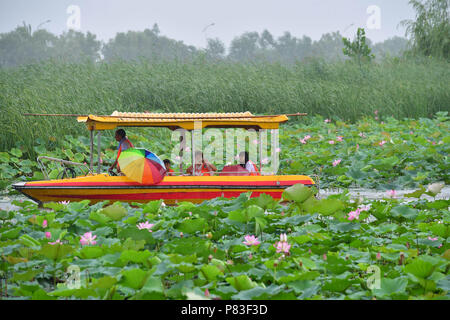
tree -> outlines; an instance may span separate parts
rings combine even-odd
[[[216,38],[214,39],[208,38],[207,41],[206,55],[208,59],[215,60],[220,60],[224,58],[225,52],[225,46],[223,42],[220,39]]]
[[[197,51],[195,47],[185,45],[182,41],[178,41],[159,35],[159,28],[155,24],[152,30],[146,29],[142,32],[129,31],[126,33],[117,33],[114,39],[111,39],[108,43],[104,45],[102,52],[104,56],[105,61],[112,61],[116,59],[131,60],[136,60],[143,58],[151,61],[174,60],[189,61],[194,57]]]
[[[337,32],[327,33],[322,35],[319,41],[315,41],[312,46],[312,52],[314,57],[321,57],[327,60],[332,61],[340,60],[344,58],[343,51],[344,46],[342,40],[342,36],[338,30]]]
[[[377,57],[377,58],[382,57],[392,56],[392,57],[396,56],[400,56],[407,50],[408,46],[408,40],[401,37],[395,36],[382,42],[374,44],[371,49]]]
[[[361,67],[362,61],[367,61],[369,62],[376,57],[372,53],[371,55],[371,50],[366,42],[365,30],[362,28],[358,28],[356,39],[352,42],[346,38],[342,38],[344,46],[343,53],[347,56],[356,60]]]
[[[0,67],[12,67],[41,61],[56,58],[67,61],[76,62],[87,59],[94,61],[98,60],[101,43],[96,40],[96,36],[90,33],[85,34],[71,30],[58,37],[43,29],[32,31],[31,26],[24,23],[24,26],[19,26],[11,32],[0,34]]]
[[[448,59],[450,58],[450,29],[449,14],[450,0],[428,0],[424,1],[416,0],[410,0],[409,2],[416,11],[416,16],[415,20],[403,20],[400,25],[406,26],[406,35],[410,37],[413,52],[429,56]]]
[[[256,56],[259,46],[258,44],[259,40],[259,34],[256,32],[247,32],[238,37],[234,38],[231,43],[230,47],[230,51],[228,56],[231,60],[235,61],[244,62],[248,62],[254,60]]]

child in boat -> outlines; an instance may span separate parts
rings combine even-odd
[[[119,142],[117,156],[115,161],[111,166],[108,171],[112,171],[116,165],[117,167],[117,172],[121,174],[120,168],[118,164],[118,160],[121,153],[123,151],[134,147],[130,140],[127,138],[126,133],[124,129],[118,129],[115,134],[115,140]]]
[[[174,171],[175,170],[171,169],[171,163],[169,159],[167,159],[163,160],[163,161],[167,171],[167,175],[173,175]]]
[[[217,169],[214,165],[210,163],[205,160],[204,159],[202,151],[196,151],[195,154],[195,175],[210,176],[213,171],[217,171]],[[192,175],[193,168],[192,165],[186,170],[187,173]]]
[[[239,154],[240,164],[240,165],[250,173],[250,175],[254,176],[255,175],[260,175],[259,171],[257,167],[249,158],[249,154],[247,151],[243,151]]]

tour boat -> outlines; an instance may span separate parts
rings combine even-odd
[[[248,130],[254,130],[257,134],[257,144],[259,148],[259,170],[262,166],[262,135],[265,130],[271,130],[277,133],[280,124],[289,120],[288,116],[297,116],[305,114],[262,116],[253,115],[249,112],[238,113],[125,113],[116,111],[111,115],[66,115],[77,116],[77,121],[85,124],[90,133],[90,162],[88,175],[69,178],[22,182],[13,184],[13,188],[35,201],[40,202],[80,201],[87,199],[94,203],[101,201],[145,202],[162,199],[166,204],[171,205],[184,201],[198,203],[219,197],[229,198],[237,197],[242,193],[251,192],[251,197],[257,197],[262,194],[267,194],[276,199],[281,199],[283,191],[288,187],[297,184],[312,186],[317,183],[310,177],[305,175],[280,175],[274,174],[246,175],[230,172],[223,173],[215,171],[214,175],[204,176],[200,175],[194,171],[190,176],[183,172],[176,175],[166,175],[161,182],[154,184],[142,184],[134,181],[125,176],[115,176],[110,173],[102,173],[100,162],[100,133],[104,130],[114,130],[118,128],[137,127],[164,127],[172,130],[181,129],[180,156],[186,151],[186,132],[191,132],[191,146],[195,145],[193,130],[201,130],[207,128],[242,128]],[[98,157],[97,162],[98,166],[97,173],[94,173],[94,131],[98,131]],[[45,157],[40,157],[38,164],[44,158],[57,161],[64,165],[84,165],[64,160]],[[44,176],[48,177],[45,170],[43,169]],[[194,159],[192,151],[192,164]],[[179,169],[183,170],[182,164]]]

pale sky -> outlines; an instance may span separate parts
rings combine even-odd
[[[66,11],[71,4],[80,8],[80,31],[85,32],[89,31],[105,42],[114,37],[117,32],[141,31],[147,28],[151,29],[154,23],[158,24],[162,35],[182,41],[186,44],[204,48],[206,44],[206,38],[219,38],[228,46],[233,38],[247,31],[261,32],[266,28],[277,38],[287,31],[297,37],[308,36],[317,41],[322,34],[339,30],[345,37],[353,37],[358,27],[365,27],[367,36],[374,42],[379,42],[394,36],[404,36],[404,28],[398,27],[401,20],[414,18],[414,12],[407,0],[220,0],[70,0],[0,0],[0,33],[11,31],[24,21],[35,30],[43,21],[52,20],[40,26],[58,35],[68,30],[67,23],[71,15]],[[372,15],[366,12],[370,6],[378,6],[380,15],[380,29],[368,29],[367,21]]]

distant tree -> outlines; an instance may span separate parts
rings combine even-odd
[[[428,0],[424,1],[416,0],[410,0],[409,2],[416,11],[416,16],[415,20],[403,20],[400,25],[406,26],[406,35],[410,37],[413,52],[422,54],[426,56],[433,56],[448,59],[450,58],[450,23],[449,16],[450,0]]]
[[[207,41],[206,55],[208,59],[215,60],[219,60],[224,58],[225,56],[225,51],[226,51],[224,43],[219,39],[217,38],[214,39],[208,38]]]
[[[111,61],[116,59],[131,60],[137,60],[141,58],[153,61],[172,60],[187,61],[192,59],[195,55],[197,50],[195,47],[186,45],[181,41],[177,41],[163,36],[159,36],[159,29],[156,24],[152,30],[146,29],[142,32],[129,31],[126,33],[117,33],[114,39],[111,39],[108,43],[104,45],[102,52],[106,61]]]
[[[33,63],[44,59],[51,58],[54,54],[52,47],[57,41],[57,37],[50,33],[44,30],[40,30],[32,32],[31,26],[24,23],[24,26],[19,26],[14,30],[10,32],[0,34],[0,67],[12,67],[24,64]]]
[[[344,58],[343,51],[344,46],[342,40],[342,36],[338,30],[337,32],[327,33],[321,36],[320,40],[314,42],[312,46],[312,50],[313,56],[323,58],[327,60],[332,61],[340,60]]]
[[[153,26],[151,31],[156,35],[158,36],[160,34],[160,30],[158,25],[156,22]]]
[[[72,30],[58,37],[43,29],[40,29],[33,32],[30,25],[19,26],[11,32],[0,34],[0,67],[11,67],[38,62],[44,60],[55,58],[75,62],[86,59],[94,61],[99,59],[100,42],[96,40],[96,36],[90,33],[85,34],[78,32]]]
[[[72,30],[70,30],[62,34],[58,39],[54,46],[56,56],[64,60],[76,62],[84,60],[97,61],[100,59],[101,42],[96,39],[96,35],[89,32],[86,34]]]
[[[276,43],[272,35],[268,30],[264,30],[260,36],[259,39],[259,47],[263,49],[270,49],[275,47]]]
[[[379,43],[374,44],[371,48],[375,56],[380,58],[389,56],[393,57],[400,56],[408,49],[408,40],[405,38],[396,36]]]
[[[240,36],[233,39],[230,46],[228,58],[232,60],[232,61],[247,62],[255,60],[259,47],[258,42],[259,44],[259,34],[256,32],[246,32]]]
[[[280,58],[282,62],[289,63],[294,63],[302,60],[306,57],[312,55],[312,42],[311,38],[305,36],[301,39],[292,36],[289,32],[285,32],[282,36],[278,38],[275,47]]]
[[[357,61],[360,66],[363,61],[370,61],[376,57],[372,53],[366,38],[365,34],[365,30],[362,28],[358,28],[356,39],[353,42],[346,38],[342,38],[343,44],[344,44],[343,53],[353,59]]]

